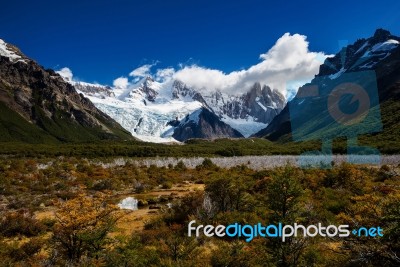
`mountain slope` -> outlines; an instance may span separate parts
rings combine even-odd
[[[172,137],[179,141],[184,141],[193,138],[200,138],[211,139],[231,137],[235,138],[244,137],[239,132],[220,120],[215,114],[206,108],[203,107],[188,115],[179,123],[174,130]]]
[[[276,90],[272,90],[266,85],[262,86],[258,83],[255,83],[248,91],[240,95],[230,95],[217,91],[214,93],[204,96],[205,101],[212,111],[221,118],[221,120],[240,132],[243,136],[248,137],[253,134],[262,129],[271,122],[274,117],[281,112],[286,102],[285,97]]]
[[[328,58],[320,68],[319,74],[309,83],[300,88],[295,98],[289,102],[280,114],[264,129],[255,134],[256,137],[264,137],[274,141],[279,140],[283,141],[296,140],[310,140],[314,138],[326,139],[344,136],[348,137],[360,134],[361,143],[377,146],[381,149],[387,150],[387,144],[392,144],[394,149],[399,149],[398,143],[400,132],[400,107],[399,103],[400,97],[400,38],[392,35],[387,31],[379,29],[373,36],[367,39],[362,39],[344,48],[332,58]],[[336,87],[340,82],[346,81],[350,77],[356,84],[363,84],[365,88],[377,86],[376,97],[373,91],[368,92],[370,106],[366,113],[364,120],[353,125],[340,128],[332,128],[332,112],[322,106],[327,104],[322,96],[332,94],[326,90]],[[344,97],[339,101],[346,102],[343,108],[351,108],[356,103],[361,106],[362,100],[355,101]],[[308,94],[312,88],[318,88],[319,95],[304,97],[304,93]],[[305,118],[299,118],[302,113]],[[380,118],[376,117],[380,112]],[[348,114],[354,112],[349,110]]]
[[[46,70],[35,62],[24,55],[15,47],[0,40],[0,100],[2,112],[0,119],[0,130],[2,134],[0,141],[46,142],[52,141],[80,142],[107,139],[132,139],[131,135],[107,115],[100,111],[86,98],[82,95],[78,94],[73,86],[63,80],[61,76],[51,70]]]

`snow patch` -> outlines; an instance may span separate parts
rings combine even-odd
[[[268,124],[258,122],[254,121],[254,118],[250,116],[246,119],[233,119],[229,117],[225,116],[222,119],[223,122],[229,125],[234,129],[238,131],[245,137],[249,137],[253,134],[260,131],[268,126]]]
[[[389,51],[395,48],[399,45],[399,41],[391,39],[390,40],[380,43],[377,44],[373,46],[371,50],[372,52],[381,51]]]
[[[17,55],[16,53],[12,51],[7,48],[7,43],[5,43],[1,38],[0,40],[0,55],[3,56],[7,57],[13,62],[21,61],[25,63],[26,63],[22,58],[21,60],[21,56]]]
[[[336,79],[342,75],[346,70],[346,68],[345,70],[343,66],[339,71],[333,74],[329,75],[329,77],[331,80]]]
[[[361,58],[376,57],[386,58],[387,57],[389,53],[388,52],[394,49],[399,45],[399,41],[391,39],[390,40],[380,43],[375,44],[371,49],[366,51]]]
[[[376,62],[372,62],[374,61],[367,63],[359,67],[365,69],[369,69],[373,67],[378,63]]]
[[[368,41],[364,43],[355,53],[356,54],[360,52],[366,48],[368,46],[369,42]]]
[[[200,119],[200,115],[202,111],[202,109],[199,109],[195,111],[187,116],[184,121],[181,122],[181,125],[183,125],[191,121],[195,123],[196,124],[198,124]]]
[[[302,99],[299,103],[298,101],[298,105],[300,105],[304,103],[305,99]]]
[[[268,109],[263,105],[263,104],[258,101],[255,102],[265,111]]]

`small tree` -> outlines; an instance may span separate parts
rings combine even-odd
[[[273,175],[272,180],[268,188],[267,197],[267,205],[271,212],[269,218],[271,223],[276,224],[280,223],[287,224],[291,224],[295,223],[299,213],[300,198],[303,192],[299,182],[298,182],[301,178],[302,172],[290,165],[286,165],[283,169],[279,169],[277,173]],[[306,239],[301,237],[295,238],[291,237],[284,242],[277,238],[267,239],[267,249],[271,254],[276,262],[276,266],[297,266],[301,255],[306,244]]]
[[[299,202],[299,198],[302,194],[302,189],[299,182],[300,177],[301,173],[296,169],[290,165],[286,165],[283,169],[278,170],[278,173],[274,175],[270,184],[268,188],[267,197],[267,204],[272,213],[270,217],[273,223],[294,223],[297,210],[298,212],[297,206]]]
[[[342,223],[350,225],[351,229],[356,229],[362,226],[366,227],[379,226],[383,231],[383,237],[378,236],[372,237],[367,237],[362,235],[358,237],[349,237],[344,240],[342,248],[349,256],[347,260],[353,262],[355,266],[400,266],[400,259],[399,255],[400,247],[400,191],[395,191],[388,194],[381,194],[377,192],[352,197],[354,204],[349,207],[346,211],[338,215],[338,217]]]
[[[213,161],[208,158],[205,158],[201,164],[197,166],[196,167],[197,170],[218,170],[218,166],[214,163],[213,162]]]
[[[106,203],[106,195],[100,194],[90,197],[81,192],[76,198],[63,202],[57,203],[57,209],[56,216],[57,222],[54,226],[53,233],[53,239],[57,252],[62,254],[66,260],[77,263],[84,255],[97,258],[99,253],[107,243],[107,234],[111,231],[118,218],[113,214],[117,207]]]
[[[246,204],[246,193],[249,187],[249,185],[244,181],[246,180],[242,177],[222,175],[215,178],[208,182],[205,187],[206,197],[209,197],[217,212],[225,212],[232,211],[236,210],[241,211],[245,208]]]
[[[186,171],[187,169],[187,168],[183,161],[181,159],[174,168],[175,170],[180,171]]]

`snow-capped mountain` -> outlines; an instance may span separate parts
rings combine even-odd
[[[97,84],[94,84],[82,82],[71,82],[78,91],[86,92],[85,93],[85,95],[99,98],[114,97],[115,97],[115,95],[111,87]]]
[[[264,85],[263,88],[258,82],[250,88],[248,92],[241,95],[230,95],[222,93],[218,91],[210,95],[204,96],[205,101],[210,108],[220,117],[222,121],[228,124],[233,128],[237,130],[247,137],[268,125],[277,114],[283,109],[285,102],[284,96],[275,90],[271,90],[268,86]]]
[[[88,98],[101,110],[113,118],[123,127],[132,133],[132,135],[142,140],[152,142],[169,142],[176,140],[171,137],[173,133],[173,127],[166,124],[171,120],[177,118],[182,118],[203,106],[198,101],[186,101],[183,99],[173,99],[169,96],[164,96],[166,93],[161,84],[148,77],[144,79],[132,88],[126,89],[110,89],[103,87],[106,90],[98,95],[88,93],[85,87],[79,87],[78,92],[82,93]]]
[[[335,79],[345,72],[351,72],[375,69],[376,65],[390,56],[394,50],[398,48],[400,43],[400,38],[392,35],[390,32],[382,29],[378,29],[373,36],[367,39],[359,39],[353,44],[345,47],[337,54],[334,57],[328,58],[320,68],[320,73],[316,76],[329,76],[330,79]]]
[[[297,129],[297,131],[307,133],[312,129],[311,133],[317,129],[323,132],[329,125],[323,127],[321,122],[325,122],[329,121],[330,114],[326,109],[318,109],[322,102],[320,95],[327,95],[329,92],[324,91],[329,89],[329,84],[334,84],[345,74],[352,74],[356,80],[360,72],[372,71],[376,77],[376,83],[378,91],[379,101],[382,117],[391,118],[397,114],[392,114],[394,109],[388,111],[391,104],[386,104],[391,102],[395,103],[399,100],[400,60],[400,38],[383,29],[378,29],[372,37],[365,39],[359,39],[356,42],[345,47],[333,57],[327,58],[324,63],[320,68],[319,74],[308,84],[301,87],[293,100],[287,104],[280,114],[275,117],[267,127],[254,135],[256,137],[265,137],[273,141],[279,139],[288,140],[292,134],[291,121],[298,119],[301,115],[290,113],[289,106],[293,109],[293,105],[298,105],[297,109],[302,111],[308,114],[306,121],[299,119],[302,123]],[[388,131],[396,132],[398,128],[387,120],[382,120],[384,134],[386,129],[395,128]],[[311,88],[318,88],[318,95],[307,97],[301,96]],[[368,133],[368,127],[365,127],[366,132]],[[369,109],[373,110],[374,106]],[[321,125],[317,125],[318,121]]]
[[[196,90],[177,80],[170,80],[163,82],[157,82],[150,77],[146,77],[127,89],[112,88],[105,86],[70,81],[78,91],[87,97],[101,110],[113,118],[136,137],[144,141],[159,142],[183,141],[189,138],[201,137],[206,138],[229,137],[247,137],[266,127],[273,117],[281,111],[285,103],[285,98],[277,91],[256,83],[247,93],[240,95],[229,95],[216,90],[210,93],[204,90]],[[209,120],[202,120],[203,126],[199,128],[206,129],[207,133],[194,130],[194,126],[191,122],[192,135],[187,132],[182,135],[182,123],[188,116],[192,117],[199,113],[206,114]],[[207,111],[212,113],[214,122],[210,122],[211,118]],[[214,126],[204,127],[205,121]]]

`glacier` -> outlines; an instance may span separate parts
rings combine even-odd
[[[234,96],[223,93],[198,91],[178,81],[157,82],[150,77],[144,77],[135,84],[124,89],[74,81],[67,81],[75,86],[75,89],[86,97],[100,110],[111,117],[132,134],[135,138],[147,142],[163,143],[180,142],[172,137],[175,128],[170,122],[191,120],[197,123],[201,108],[205,107],[217,115],[222,121],[238,131],[244,136],[248,137],[269,125],[246,113],[245,102],[251,100],[242,96]],[[267,107],[261,103],[262,99],[257,96],[254,104],[261,108],[260,112],[269,112],[276,113],[282,108],[284,103],[277,103],[272,99],[268,100],[270,104]]]

